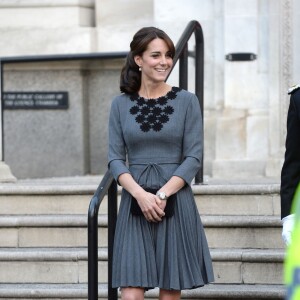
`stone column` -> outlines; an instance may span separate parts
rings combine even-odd
[[[2,123],[3,125],[2,114],[2,101],[3,101],[2,97],[2,93],[3,89],[2,82],[3,66],[1,60],[0,61],[0,109],[0,182],[12,182],[16,181],[16,178],[13,176],[9,167],[4,161],[3,144],[3,128]]]
[[[293,0],[281,0],[272,2],[269,8],[270,10],[270,21],[269,25],[270,29],[270,49],[269,53],[270,57],[270,67],[269,71],[270,75],[269,96],[270,120],[269,124],[270,138],[270,155],[267,163],[266,174],[268,176],[280,176],[280,173],[284,157],[286,130],[286,124],[289,101],[289,96],[287,93],[288,88],[294,84],[292,80],[293,66],[293,55],[298,55],[297,52],[293,52],[293,25],[294,19],[293,4]]]
[[[248,52],[257,54],[257,59],[253,61],[224,61],[224,106],[222,109],[220,118],[217,120],[216,131],[216,158],[213,164],[213,168],[212,173],[214,177],[244,177],[263,176],[265,172],[265,167],[268,154],[268,99],[265,92],[268,85],[268,77],[266,65],[267,58],[266,49],[266,42],[262,43],[267,33],[265,32],[264,9],[260,1],[252,0],[250,1],[224,0],[224,50],[225,54],[237,52]]]

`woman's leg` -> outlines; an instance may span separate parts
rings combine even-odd
[[[161,289],[159,293],[159,300],[180,300],[181,295],[181,291],[179,290],[167,290]]]
[[[144,289],[142,288],[133,288],[128,287],[124,288],[121,288],[121,299],[124,300],[144,300]]]

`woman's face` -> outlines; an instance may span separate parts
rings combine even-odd
[[[167,76],[170,72],[173,64],[173,60],[171,56],[171,53],[166,43],[163,39],[157,38],[149,42],[147,49],[143,52],[142,56],[135,56],[135,62],[141,67],[142,71],[142,82],[146,82],[155,83],[162,82],[166,80]]]

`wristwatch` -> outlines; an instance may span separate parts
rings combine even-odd
[[[159,200],[163,200],[166,201],[168,198],[165,193],[166,192],[160,191],[159,191],[155,194],[161,199]]]

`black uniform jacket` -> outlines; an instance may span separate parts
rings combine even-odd
[[[291,213],[291,209],[293,197],[295,193],[297,187],[300,181],[300,88],[298,87],[291,93],[290,102],[287,119],[287,126],[286,147],[285,158],[281,173],[281,188],[280,192],[281,198],[281,218],[283,218]]]

